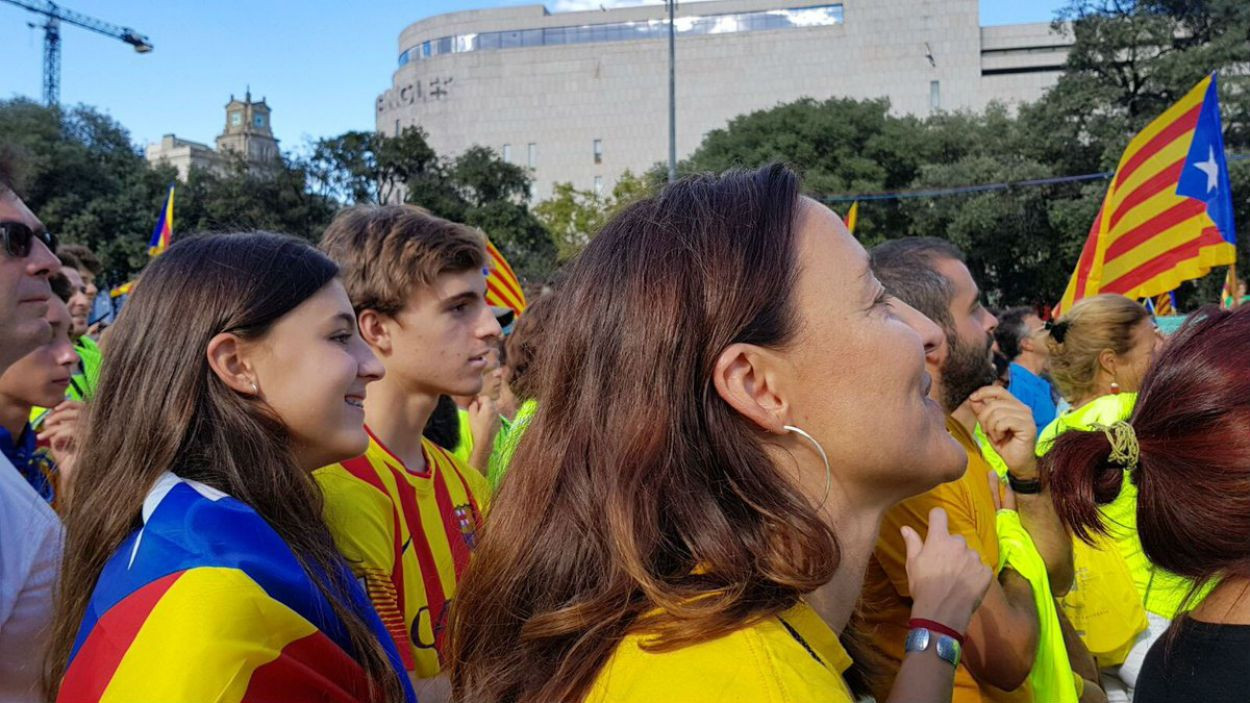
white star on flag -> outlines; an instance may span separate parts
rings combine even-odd
[[[1207,161],[1196,163],[1192,165],[1207,174],[1207,191],[1208,193],[1217,188],[1218,184],[1219,169],[1218,164],[1214,156],[1214,151],[1213,146],[1209,146],[1209,155]]]

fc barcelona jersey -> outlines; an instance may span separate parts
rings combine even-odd
[[[420,678],[434,677],[442,670],[442,654],[448,610],[476,542],[489,494],[487,479],[427,439],[421,440],[427,468],[421,472],[411,470],[371,434],[369,447],[363,456],[320,469],[315,475],[325,494],[326,520],[339,548],[364,585],[375,608],[400,649],[406,667]]]

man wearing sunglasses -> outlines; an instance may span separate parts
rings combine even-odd
[[[62,547],[62,526],[50,507],[7,460],[0,457],[0,702],[40,702],[40,671],[51,622],[53,594]],[[53,252],[55,242],[14,191],[8,166],[0,153],[0,372],[51,339],[52,329],[47,317],[52,294],[48,277],[61,268]]]

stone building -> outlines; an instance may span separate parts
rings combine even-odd
[[[375,100],[376,130],[391,135],[410,125],[422,126],[438,153],[457,154],[475,143],[491,147],[507,160],[532,169],[535,198],[549,197],[554,182],[569,181],[581,189],[609,189],[625,168],[640,172],[668,158],[668,23],[663,4],[585,12],[552,13],[540,5],[462,11],[433,16],[410,25],[399,34],[397,66],[388,89]],[[994,99],[1010,105],[1038,98],[1060,73],[1071,38],[1053,33],[1047,23],[981,28],[977,0],[715,0],[680,3],[676,15],[677,149],[681,158],[694,150],[708,131],[725,126],[732,117],[805,97],[889,98],[896,113],[924,115],[941,110],[980,109]]]
[[[173,134],[166,134],[160,142],[148,144],[145,154],[147,161],[154,166],[164,161],[176,167],[180,180],[186,181],[191,167],[221,170],[228,164],[227,154],[242,156],[252,169],[262,169],[280,159],[278,141],[273,135],[270,122],[271,110],[263,98],[256,102],[252,101],[249,88],[242,101],[232,96],[225,107],[226,120],[223,132],[216,137],[216,150],[201,143],[179,138]]]

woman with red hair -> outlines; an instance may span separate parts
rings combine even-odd
[[[1210,582],[1218,585],[1197,607],[1174,622],[1170,632],[1151,648],[1137,681],[1135,703],[1219,703],[1246,700],[1245,672],[1250,671],[1250,332],[1250,307],[1231,312],[1211,308],[1200,310],[1165,349],[1147,372],[1134,413],[1128,420],[1093,427],[1092,431],[1071,430],[1058,438],[1049,454],[1051,485],[1059,516],[1080,538],[1089,539],[1108,530],[1098,509],[1119,495],[1126,472],[1138,489],[1137,520],[1142,549],[1153,563],[1196,582],[1194,592]]]

